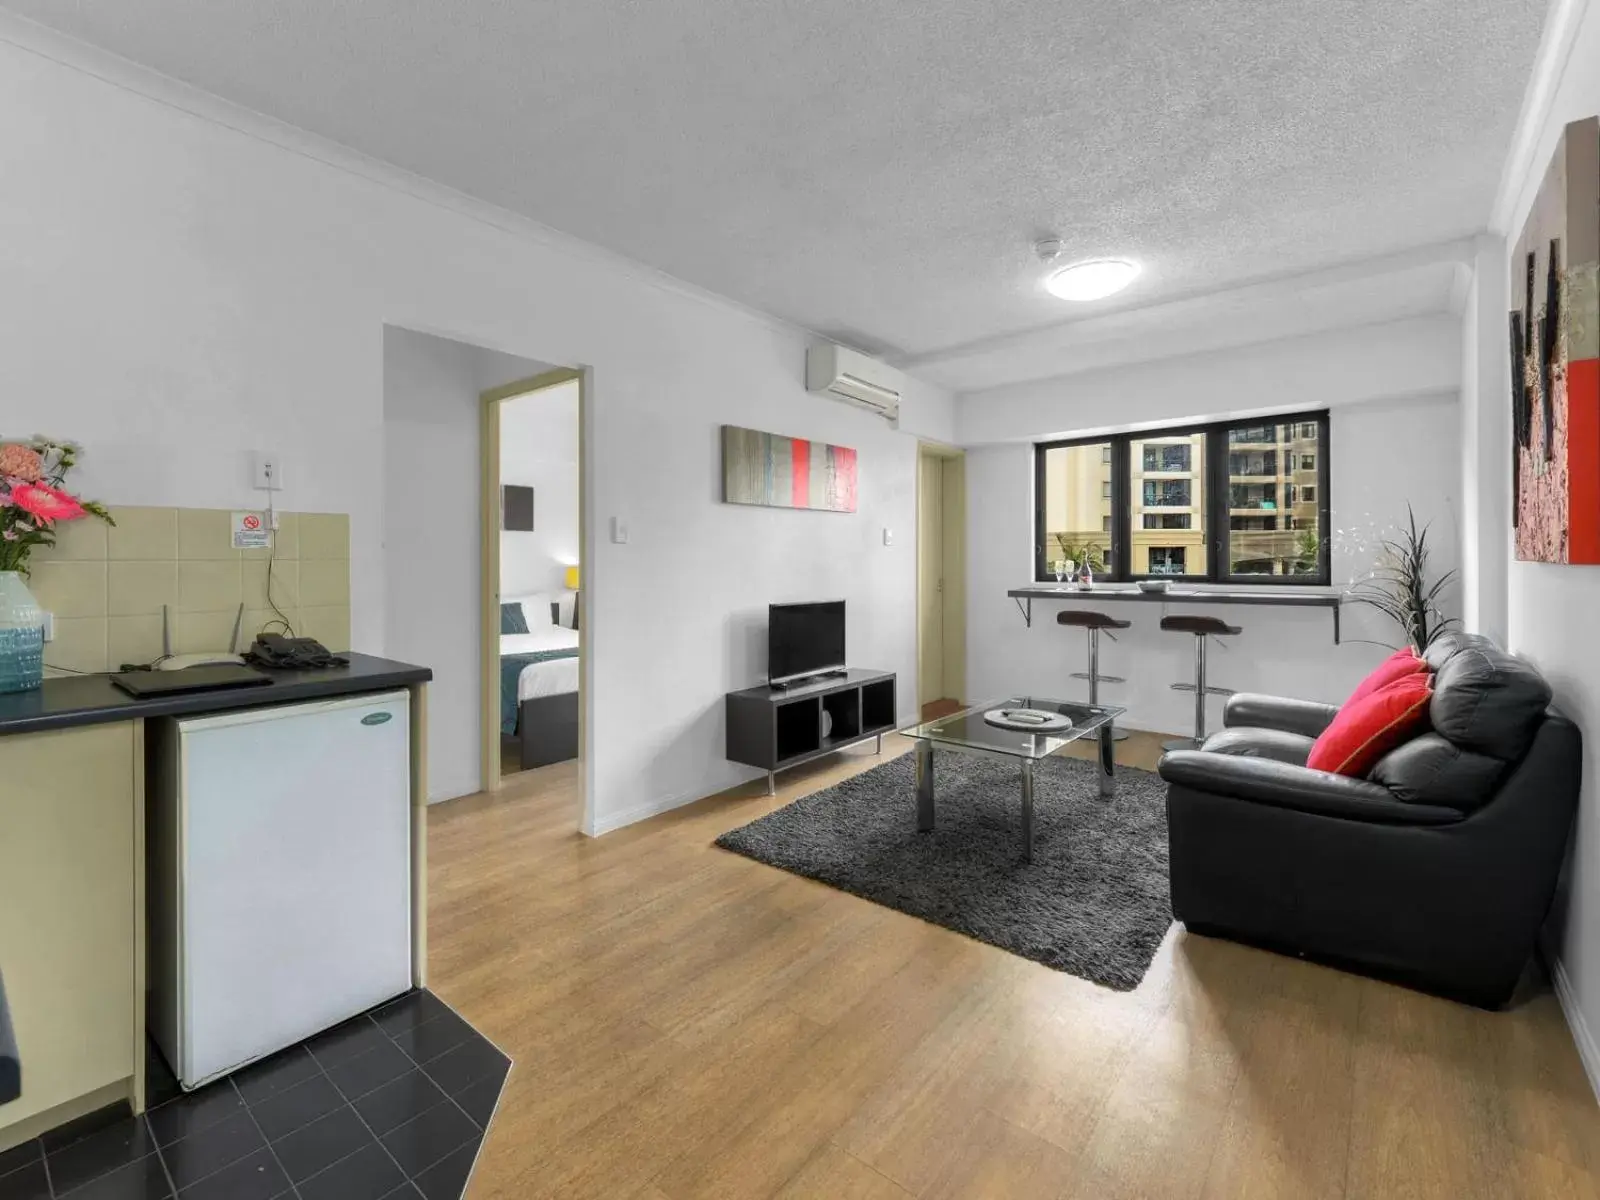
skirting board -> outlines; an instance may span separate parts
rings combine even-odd
[[[590,836],[597,837],[706,798],[706,794],[695,791],[656,800],[621,812],[605,815],[596,819],[592,828],[582,831]]]
[[[1592,1089],[1600,1103],[1600,1046],[1589,1028],[1564,965],[1558,957],[1546,954],[1546,960],[1549,965],[1556,994]]]
[[[587,835],[597,837],[638,822],[763,778],[765,772],[737,767],[737,775],[728,782],[710,792],[693,791],[657,800],[617,813],[606,815],[596,820],[593,828],[584,830]],[[916,717],[900,716],[898,728],[905,728],[918,722]],[[870,744],[862,741],[857,747]]]

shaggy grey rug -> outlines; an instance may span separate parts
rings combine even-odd
[[[1118,767],[1116,795],[1107,801],[1098,796],[1097,769],[1091,762],[1056,757],[1037,764],[1034,861],[1021,861],[1019,766],[948,752],[936,755],[937,829],[924,835],[916,830],[913,754],[814,793],[717,839],[717,845],[762,862],[811,878],[1115,990],[1137,987],[1171,922],[1164,784],[1151,772]]]

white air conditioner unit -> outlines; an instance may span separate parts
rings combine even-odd
[[[829,395],[874,412],[894,423],[898,421],[903,376],[899,372],[865,355],[831,343],[820,343],[807,348],[806,384],[808,391]]]

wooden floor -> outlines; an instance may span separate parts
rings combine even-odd
[[[507,1051],[516,1063],[469,1193],[476,1200],[495,1198],[939,1198],[1430,1197],[1453,1200],[1600,1196],[1600,1114],[1552,995],[1537,991],[1512,1012],[1492,1015],[1310,964],[1172,930],[1140,989],[1119,995],[826,887],[712,848],[715,835],[880,760],[854,752],[782,778],[780,795],[720,796],[593,841],[579,837],[575,763],[525,775],[499,796],[460,799],[430,812],[431,985]],[[1153,762],[1159,738],[1137,734],[1118,749],[1130,762]]]

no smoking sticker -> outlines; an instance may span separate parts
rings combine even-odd
[[[232,545],[234,549],[253,549],[268,548],[270,544],[270,531],[262,514],[255,512],[236,512],[232,512]]]

